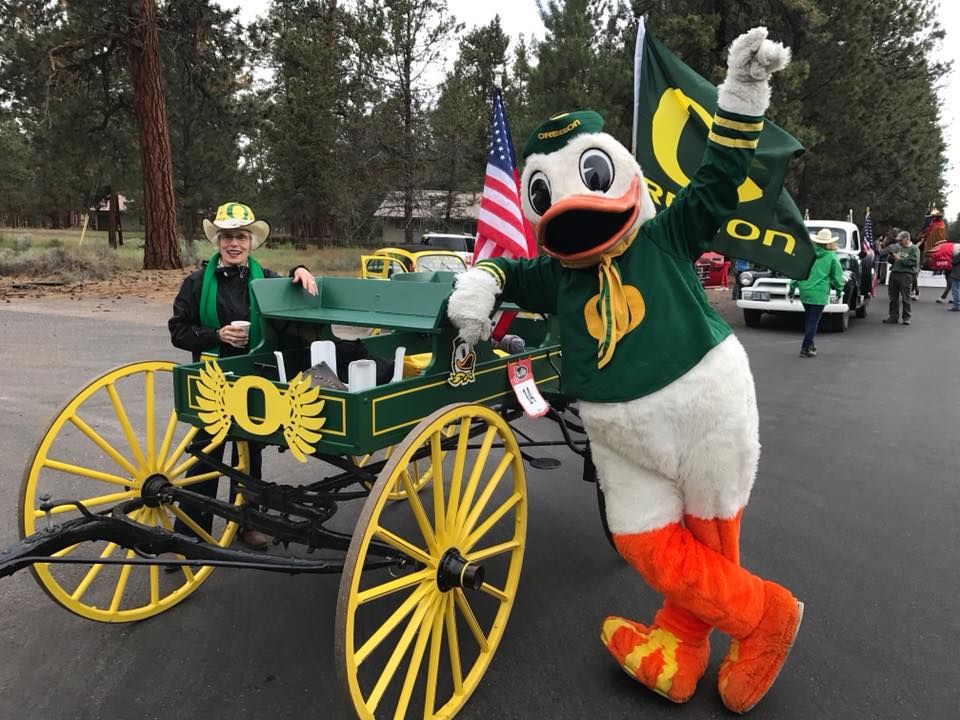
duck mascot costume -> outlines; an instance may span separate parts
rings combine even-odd
[[[759,457],[758,414],[753,380],[745,350],[706,299],[693,264],[738,205],[737,189],[748,175],[770,97],[769,78],[789,62],[790,50],[767,39],[767,28],[757,27],[736,39],[729,48],[727,72],[700,168],[668,208],[657,215],[640,167],[627,149],[602,130],[603,118],[587,110],[553,117],[535,130],[523,149],[525,164],[521,182],[524,215],[533,223],[542,255],[528,260],[486,259],[458,277],[447,313],[467,343],[488,339],[497,295],[529,310],[558,316],[562,338],[564,392],[577,399],[605,499],[607,521],[618,552],[665,600],[650,624],[609,616],[602,624],[600,638],[621,669],[651,690],[677,703],[689,700],[706,669],[710,653],[709,638],[714,627],[733,639],[719,671],[718,690],[727,709],[745,713],[764,696],[781,670],[799,628],[803,606],[785,587],[750,573],[739,564],[739,524],[754,481]]]

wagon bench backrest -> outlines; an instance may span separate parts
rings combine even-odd
[[[317,277],[318,295],[310,296],[299,287],[283,279],[261,280],[253,283],[253,291],[262,316],[268,323],[272,320],[371,327],[435,334],[439,334],[444,325],[449,326],[446,316],[446,300],[451,290],[451,284],[442,282],[417,282],[397,283],[338,277]]]

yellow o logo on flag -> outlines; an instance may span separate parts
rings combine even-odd
[[[691,109],[700,117],[708,128],[713,124],[712,116],[698,103],[687,96],[679,88],[668,88],[662,95],[652,120],[651,138],[655,158],[660,167],[672,181],[681,186],[686,186],[690,180],[679,164],[678,151],[681,134],[690,116]],[[749,202],[762,198],[763,192],[757,183],[748,177],[738,189],[739,203]]]

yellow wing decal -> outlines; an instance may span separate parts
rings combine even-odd
[[[324,426],[325,419],[319,416],[324,406],[324,400],[318,400],[319,388],[310,386],[310,377],[299,372],[289,384],[285,395],[287,400],[289,411],[283,430],[284,437],[293,455],[301,462],[306,462],[306,455],[313,453],[315,444],[323,437],[318,430]]]
[[[226,436],[231,424],[231,417],[226,408],[225,397],[227,390],[227,382],[223,371],[215,361],[208,361],[200,368],[199,376],[197,404],[200,409],[197,416],[204,424],[204,428],[213,438],[213,444],[219,443]]]

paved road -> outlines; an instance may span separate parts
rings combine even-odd
[[[759,479],[744,521],[742,561],[752,570],[788,584],[806,603],[805,620],[790,662],[771,692],[751,718],[960,718],[958,662],[960,575],[957,570],[960,446],[955,440],[960,391],[947,372],[960,341],[960,318],[925,299],[910,328],[882,326],[877,312],[842,335],[821,335],[818,359],[798,359],[799,339],[793,324],[772,322],[757,330],[736,328],[751,357],[758,389],[763,449]],[[334,678],[333,637],[338,577],[297,577],[218,571],[198,594],[163,617],[115,628],[78,619],[51,603],[26,572],[0,582],[0,718],[63,720],[207,717],[220,719],[346,718]],[[531,515],[521,587],[504,641],[478,690],[458,719],[728,718],[714,690],[715,671],[727,642],[716,634],[711,669],[694,699],[682,711],[631,682],[607,657],[597,638],[599,622],[609,612],[650,619],[658,599],[606,546],[597,518],[593,488],[579,481],[579,465],[568,451],[555,451],[563,468],[547,472],[528,469]],[[16,540],[16,501],[21,469],[53,414],[86,380],[114,364],[148,358],[177,358],[160,326],[165,308],[124,320],[112,312],[61,317],[0,309],[3,364],[0,469],[0,545]]]

